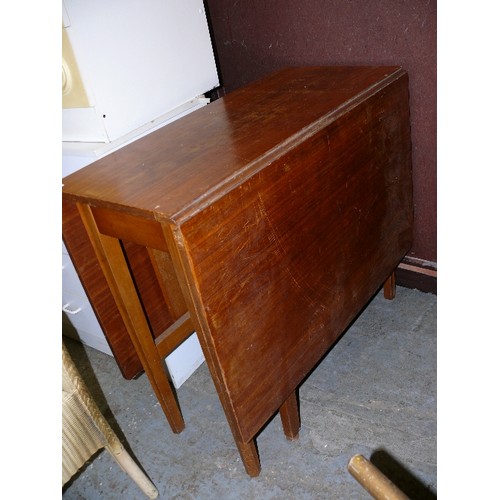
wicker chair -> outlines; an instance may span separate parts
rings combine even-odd
[[[153,484],[126,450],[98,408],[83,381],[63,343],[62,350],[62,485],[64,486],[74,475],[98,450],[106,448],[120,466],[135,482],[148,498],[156,498],[159,492]]]

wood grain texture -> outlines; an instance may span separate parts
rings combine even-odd
[[[276,411],[280,410],[288,438],[297,434],[299,423],[298,407],[288,398],[385,281],[411,247],[413,223],[411,157],[407,73],[395,67],[290,68],[233,93],[141,139],[64,179],[63,198],[70,203],[78,202],[92,207],[99,229],[114,238],[124,238],[160,251],[167,250],[236,442],[250,476],[260,471],[255,436]],[[163,275],[157,268],[161,259],[155,263],[155,276]]]
[[[62,227],[63,239],[88,297],[124,378],[132,379],[143,371],[141,363],[127,333],[125,325],[110,291],[78,212],[75,204],[63,201],[62,210]]]
[[[207,320],[208,330],[202,334],[217,358],[243,441],[251,439],[325,353],[381,285],[410,248],[412,235],[411,175],[407,80],[403,76],[383,89],[375,92],[350,110],[301,140],[290,144],[287,151],[206,208],[194,213],[181,227],[195,282]]]
[[[62,220],[63,238],[87,295],[124,378],[131,379],[142,373],[143,369],[141,364],[100,267],[93,248],[84,228],[75,204],[63,201]],[[125,240],[123,245],[134,280],[153,334],[157,337],[187,311],[180,298],[172,295],[178,305],[172,311],[162,295],[163,276],[158,277],[156,273],[156,261],[152,260],[144,246]],[[114,212],[96,210],[97,217],[104,227],[102,231],[106,235],[107,217]],[[120,221],[123,226],[133,223],[136,219],[125,217]],[[125,232],[122,227],[113,227],[122,237]],[[149,237],[154,233],[148,224],[145,234]],[[161,241],[165,246],[159,225],[155,223],[160,234]],[[163,262],[166,258],[164,252],[158,252]]]
[[[213,39],[218,57],[220,76],[225,89],[217,89],[223,95],[274,72],[287,65],[296,66],[344,64],[363,65],[402,64],[410,77],[410,108],[413,151],[412,155],[415,215],[413,245],[409,255],[433,262],[437,261],[437,79],[437,1],[410,1],[378,0],[374,2],[363,0],[284,0],[262,1],[207,0],[207,10],[213,29]]]
[[[343,67],[307,68],[291,68],[235,92],[150,134],[66,177],[63,190],[65,199],[76,201],[81,200],[94,206],[109,207],[131,216],[138,215],[144,218],[179,222],[215,199],[230,188],[266,165],[273,156],[280,156],[291,142],[322,126],[378,89],[403,76],[404,72],[398,68],[372,67],[347,68]]]
[[[182,431],[185,425],[177,398],[164,361],[160,355],[144,308],[142,303],[121,243],[119,239],[99,232],[91,207],[85,204],[78,204],[77,207],[90,239],[101,268],[104,274],[112,295],[123,319],[130,339],[132,343],[173,432],[177,433]]]

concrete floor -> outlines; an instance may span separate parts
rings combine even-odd
[[[353,455],[360,453],[373,462],[412,499],[436,499],[437,484],[436,445],[436,296],[398,287],[396,299],[388,302],[379,293],[300,388],[301,433],[298,441],[288,442],[282,432],[279,416],[274,417],[256,439],[263,469],[258,478],[249,478],[245,472],[206,366],[202,365],[177,392],[187,427],[179,436],[172,433],[146,377],[142,375],[137,380],[127,381],[122,378],[113,358],[67,339],[67,346],[96,400],[114,427],[155,484],[163,499],[360,499],[371,498],[347,471],[347,463]],[[106,452],[102,450],[63,490],[63,499],[142,499],[142,493]]]

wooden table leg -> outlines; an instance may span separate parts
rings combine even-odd
[[[145,371],[173,432],[178,433],[184,429],[185,425],[177,398],[171,383],[164,360],[160,357],[144,314],[120,247],[118,240],[102,235],[101,240],[108,258],[108,264],[116,281],[116,286],[112,286],[115,290],[115,298],[120,294],[124,305],[118,308],[128,312],[126,324],[129,330],[129,334],[142,362]]]
[[[390,300],[394,299],[396,294],[396,283],[395,272],[392,272],[388,279],[385,281],[384,286],[384,298]]]
[[[293,440],[297,439],[300,428],[300,418],[298,402],[298,391],[294,391],[283,404],[280,408],[280,415],[285,435],[289,440]]]
[[[114,299],[121,314],[128,332],[154,391],[169,423],[174,433],[179,433],[184,429],[185,425],[176,395],[172,387],[164,361],[160,356],[151,332],[122,250],[119,240],[100,233],[92,214],[90,207],[78,205],[79,211]]]
[[[256,477],[260,474],[261,466],[256,444],[255,438],[248,443],[239,442],[237,439],[236,443],[241,457],[246,471],[248,475],[252,477]]]

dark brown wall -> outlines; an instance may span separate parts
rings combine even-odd
[[[436,0],[233,0],[206,0],[208,12],[211,23],[222,83],[228,92],[285,66],[310,65],[400,65],[408,71],[410,80],[410,101],[412,120],[415,220],[414,244],[409,256],[435,262],[437,258],[436,197]]]

